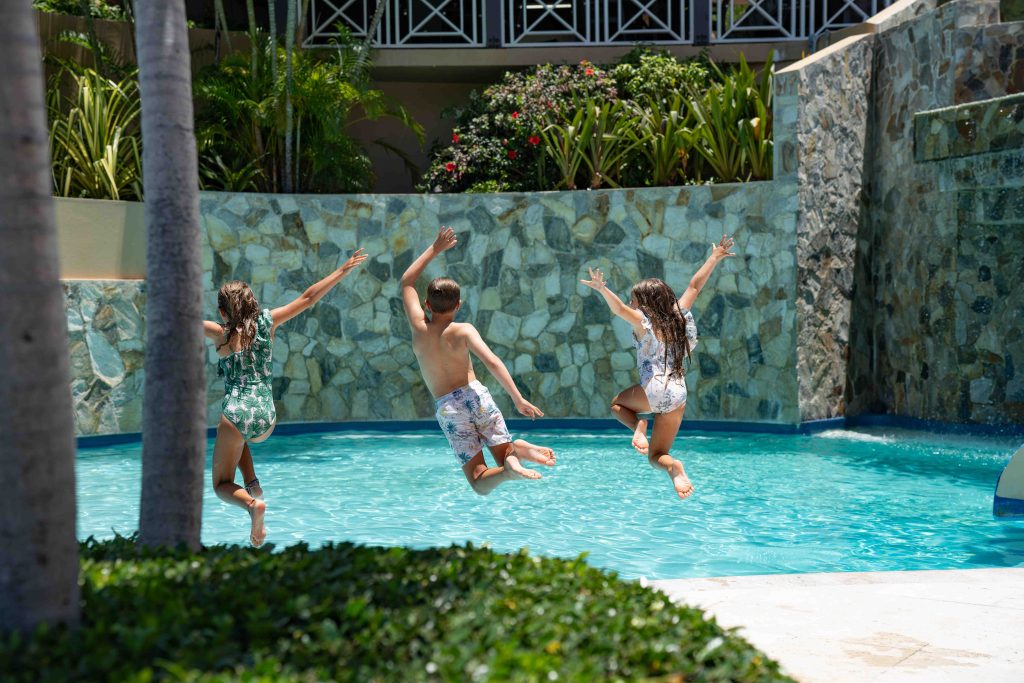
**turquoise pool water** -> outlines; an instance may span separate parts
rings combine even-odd
[[[267,492],[269,541],[279,545],[339,541],[424,547],[471,541],[505,551],[527,546],[534,553],[565,557],[588,553],[590,562],[628,577],[669,578],[800,572],[859,571],[1024,566],[1024,523],[992,520],[991,509],[995,480],[1017,445],[1013,440],[872,430],[828,432],[810,437],[684,432],[676,443],[696,488],[696,496],[683,503],[674,498],[667,476],[651,469],[629,446],[628,432],[530,432],[527,439],[555,448],[560,463],[540,481],[506,483],[485,499],[472,493],[440,433],[337,433],[274,437],[254,448],[257,471]],[[136,530],[140,487],[140,445],[81,450],[78,460],[79,537],[129,534]],[[249,530],[245,512],[221,503],[208,488],[204,503],[203,543],[245,543]]]

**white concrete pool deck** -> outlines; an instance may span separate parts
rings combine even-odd
[[[973,682],[996,683],[1024,681],[1024,568],[998,569],[777,575],[650,581],[650,585],[666,592],[675,600],[707,610],[724,628],[739,627],[739,633],[782,665],[787,673],[802,683],[921,682],[936,683]]]

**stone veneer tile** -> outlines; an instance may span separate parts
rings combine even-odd
[[[457,319],[475,323],[499,356],[508,363],[525,394],[552,416],[606,417],[612,396],[636,378],[629,329],[612,318],[602,300],[577,283],[589,265],[601,265],[620,295],[643,276],[665,277],[680,292],[709,252],[709,244],[727,230],[736,230],[743,256],[722,265],[694,308],[703,343],[694,358],[714,355],[714,372],[702,375],[696,359],[689,371],[692,419],[797,421],[795,376],[788,372],[795,323],[792,300],[796,269],[790,215],[774,181],[749,184],[566,193],[317,197],[203,193],[200,208],[207,237],[204,253],[207,316],[216,317],[216,286],[229,279],[249,280],[262,306],[281,305],[338,265],[358,245],[370,251],[370,261],[309,312],[281,326],[275,339],[274,390],[280,421],[425,418],[433,415],[433,403],[418,373],[397,285],[401,273],[430,242],[441,224],[452,224],[460,234],[459,246],[431,265],[421,282],[445,273],[463,285],[463,306]],[[141,352],[144,284],[68,282],[69,318],[76,321],[73,351],[80,434],[137,430],[141,391]],[[212,347],[208,349],[209,422],[216,422],[222,396]],[[490,377],[485,376],[504,412],[513,414],[512,404]],[[726,387],[744,387],[741,393],[722,393]]]

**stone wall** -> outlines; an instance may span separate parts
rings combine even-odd
[[[873,411],[948,421],[1006,422],[1012,419],[1005,393],[998,393],[994,357],[983,355],[984,371],[975,368],[973,334],[981,331],[965,312],[988,305],[962,275],[965,267],[976,272],[978,256],[968,246],[982,234],[969,227],[952,174],[989,165],[986,155],[967,157],[957,163],[917,163],[928,157],[927,147],[952,128],[975,129],[978,121],[944,121],[950,114],[937,114],[917,127],[916,152],[914,114],[946,107],[964,96],[962,84],[987,79],[974,67],[991,69],[991,49],[983,41],[999,31],[987,25],[998,19],[998,2],[957,0],[925,12],[912,20],[876,34],[870,143],[874,151],[867,168],[871,179],[864,256],[870,276],[856,283],[863,295],[855,297],[854,318],[870,327],[854,326],[863,337],[854,341],[856,348],[869,350],[850,359],[851,412]],[[991,321],[990,335],[1008,342],[1018,333],[1012,316]],[[993,280],[1013,277],[1011,261],[988,265]],[[969,142],[957,134],[955,143],[963,153],[977,151],[994,140]],[[992,392],[979,382],[971,393],[971,383],[980,378],[979,371],[992,380]],[[1003,178],[1000,166],[989,180],[1000,188]],[[977,62],[971,53],[989,53],[988,62]],[[928,141],[934,120],[937,127]]]
[[[1024,279],[1024,134],[1024,93],[978,103],[919,113],[915,118],[918,168],[929,168],[937,175],[940,190],[956,197],[956,288],[946,292],[946,300],[951,302],[956,350],[956,394],[959,420],[986,423],[1024,422],[1024,292],[1019,285]]]
[[[845,39],[797,66],[777,73],[775,110],[777,125],[786,129],[776,166],[776,182],[793,184],[797,187],[795,224],[798,274],[796,370],[799,384],[799,405],[801,420],[822,419],[845,415],[845,396],[858,231],[864,207],[865,164],[873,51],[871,37],[862,35]]]
[[[702,342],[688,371],[690,419],[798,421],[793,363],[796,271],[790,209],[772,182],[735,185],[562,193],[479,195],[374,195],[339,197],[203,194],[201,211],[209,242],[204,253],[207,316],[216,320],[215,288],[232,277],[250,281],[262,306],[282,305],[334,268],[358,245],[373,257],[310,312],[280,327],[274,344],[275,396],[281,421],[424,418],[433,416],[433,402],[419,376],[398,291],[398,277],[446,223],[458,230],[461,244],[430,267],[422,281],[445,272],[463,284],[463,307],[458,319],[473,322],[511,371],[525,394],[551,416],[605,417],[613,394],[637,380],[628,326],[611,317],[602,299],[577,283],[589,265],[601,265],[621,296],[642,276],[661,276],[681,292],[723,231],[738,234],[742,251],[719,268],[694,308]],[[144,290],[141,283],[68,281],[69,310],[74,319],[75,397],[81,434],[139,430]],[[209,420],[216,422],[221,395],[213,348],[209,350]],[[506,415],[514,412],[502,389],[480,368]]]

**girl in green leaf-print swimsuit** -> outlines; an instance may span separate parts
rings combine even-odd
[[[222,500],[246,508],[251,518],[250,542],[255,546],[261,546],[267,536],[264,521],[266,506],[255,474],[250,445],[267,439],[277,422],[272,393],[272,357],[273,335],[278,326],[311,307],[368,257],[358,249],[343,265],[309,288],[291,303],[272,309],[261,309],[250,287],[242,281],[227,282],[218,293],[218,309],[223,322],[204,321],[204,334],[216,345],[219,374],[224,377],[225,394],[214,447],[212,480],[215,492]],[[242,469],[245,488],[235,483],[235,469]]]
[[[250,349],[233,352],[220,358],[218,364],[218,374],[224,377],[225,396],[222,403],[222,412],[247,441],[265,434],[276,423],[276,414],[272,393],[272,341],[271,337],[273,322],[269,309],[263,309],[256,322],[256,331]]]

